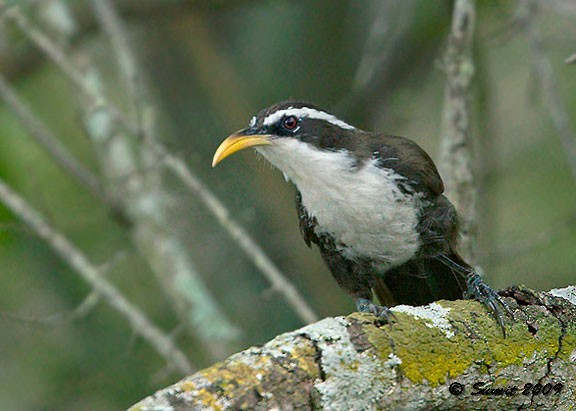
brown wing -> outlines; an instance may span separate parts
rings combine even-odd
[[[447,198],[443,195],[444,185],[435,164],[427,153],[413,141],[400,137],[380,134],[372,136],[366,140],[364,152],[369,153],[371,158],[377,160],[377,166],[391,169],[405,178],[398,181],[398,187],[407,194],[424,193],[429,201],[423,206],[418,224],[416,228],[420,235],[420,239],[423,243],[422,250],[426,251],[425,255],[430,256],[436,253],[451,253],[455,251],[458,235],[458,217],[456,211]]]
[[[393,170],[398,174],[406,178],[406,189],[429,194],[433,197],[439,196],[444,190],[444,185],[437,169],[434,163],[428,154],[419,146],[414,142],[408,139],[401,137],[382,134],[374,135],[367,139],[363,150],[366,157],[372,158],[378,160],[377,165],[384,168],[388,168]]]

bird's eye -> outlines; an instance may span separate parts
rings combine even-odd
[[[294,116],[289,116],[285,118],[284,118],[282,122],[282,126],[286,129],[291,131],[295,130],[298,126],[298,119]]]

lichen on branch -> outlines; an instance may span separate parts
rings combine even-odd
[[[521,287],[511,287],[501,293],[514,312],[515,320],[507,320],[507,337],[503,338],[498,324],[480,303],[473,301],[441,301],[422,307],[397,306],[393,308],[397,320],[390,324],[384,324],[373,315],[356,313],[346,317],[329,318],[295,331],[280,335],[262,347],[253,347],[158,392],[133,406],[130,410],[216,410],[239,409],[254,410],[287,409],[310,410],[403,410],[424,409],[515,410],[522,406],[532,409],[570,409],[576,405],[576,287],[537,293]]]

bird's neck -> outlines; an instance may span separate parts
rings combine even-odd
[[[301,192],[308,190],[317,191],[326,188],[337,188],[341,181],[358,167],[356,159],[347,151],[328,151],[319,149],[309,144],[293,139],[285,139],[274,144],[275,145],[258,147],[257,151],[267,159],[271,164],[282,172],[286,178],[293,182]]]
[[[398,181],[405,179],[392,170],[376,166],[375,160],[366,160],[358,163],[351,154],[345,151],[336,152],[320,150],[296,140],[287,140],[285,144],[258,148],[262,155],[283,172],[294,183],[301,194],[302,203],[308,214],[316,219],[318,223],[316,230],[318,234],[324,233],[332,236],[337,244],[341,244],[342,252],[349,257],[357,255],[381,261],[386,267],[404,262],[414,255],[419,245],[416,228],[419,203],[418,196],[407,195],[398,188]]]

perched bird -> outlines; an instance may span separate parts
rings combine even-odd
[[[252,146],[297,187],[296,199],[301,233],[307,245],[316,244],[335,280],[355,300],[358,311],[374,313],[389,320],[391,313],[388,308],[397,304],[422,305],[441,299],[476,298],[492,311],[503,330],[503,314],[510,311],[503,301],[459,255],[457,249],[459,232],[457,212],[443,193],[444,185],[435,165],[427,153],[414,142],[405,138],[379,133],[370,133],[352,126],[314,105],[298,101],[283,101],[261,111],[251,119],[248,128],[235,132],[220,144],[213,158],[213,167],[229,155]],[[373,290],[382,305],[372,303]]]

